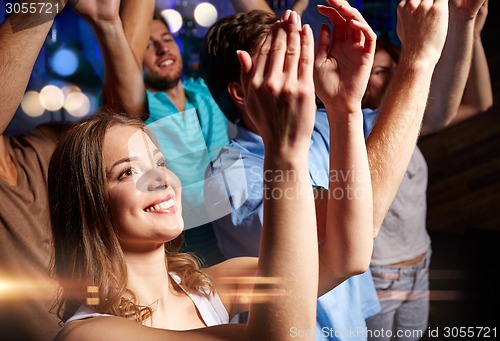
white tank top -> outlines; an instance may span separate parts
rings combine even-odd
[[[177,283],[192,300],[204,322],[208,327],[216,325],[229,323],[229,315],[217,293],[213,292],[208,298],[204,296],[189,293],[180,283],[180,279],[177,275],[170,273],[171,278]],[[81,305],[74,315],[65,322],[64,326],[73,321],[94,317],[103,316],[111,316],[113,315],[99,313],[87,305]]]

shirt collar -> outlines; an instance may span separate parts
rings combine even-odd
[[[251,153],[261,156],[264,156],[264,145],[263,140],[261,136],[252,132],[245,128],[240,125],[237,125],[237,131],[236,135],[233,139],[233,141],[241,145]]]

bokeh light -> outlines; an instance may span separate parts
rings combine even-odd
[[[63,48],[56,51],[52,57],[51,62],[51,68],[59,75],[64,77],[69,76],[73,74],[77,71],[79,65],[79,61],[78,56],[73,50]]]
[[[61,89],[65,97],[65,98],[70,94],[76,92],[81,92],[81,90],[78,86],[71,84],[67,84],[69,85],[64,85]]]
[[[213,25],[216,21],[218,16],[217,9],[211,4],[206,2],[202,2],[195,7],[194,13],[194,17],[197,23],[201,26],[205,27],[209,27]]]
[[[86,94],[79,92],[71,92],[66,98],[64,105],[64,107],[69,114],[74,117],[82,117],[88,114],[90,110],[90,101]]]
[[[40,95],[37,91],[27,91],[24,95],[21,104],[22,109],[28,116],[33,117],[39,117],[44,113],[45,109],[41,102]]]
[[[171,9],[166,9],[161,12],[162,17],[163,17],[168,24],[170,32],[173,34],[178,32],[182,27],[183,23],[183,20],[181,15],[178,11]]]
[[[64,95],[62,90],[56,86],[52,85],[46,85],[40,92],[40,101],[44,108],[50,111],[55,111],[59,110],[63,107],[65,99]]]

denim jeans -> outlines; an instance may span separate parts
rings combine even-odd
[[[368,336],[368,340],[372,341],[393,340],[418,340],[425,334],[427,327],[429,312],[429,267],[431,255],[430,248],[426,255],[419,263],[414,265],[401,267],[381,266],[371,266],[372,275],[380,302],[381,308],[381,312],[367,319]]]

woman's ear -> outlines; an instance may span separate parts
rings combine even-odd
[[[227,89],[230,96],[233,102],[241,109],[242,105],[244,107],[245,105],[244,100],[245,102],[245,98],[242,86],[239,82],[232,82],[227,85]]]

